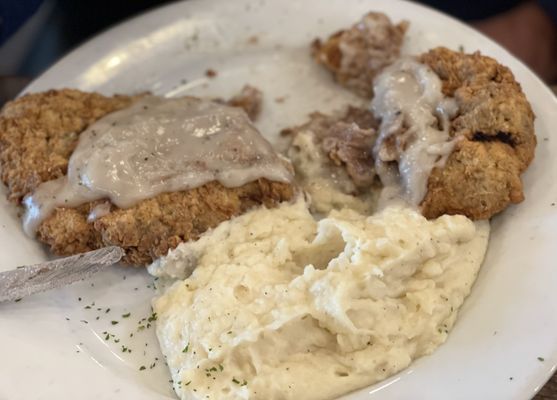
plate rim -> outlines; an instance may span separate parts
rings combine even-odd
[[[69,63],[74,59],[89,51],[100,39],[105,40],[116,32],[123,30],[128,24],[132,22],[136,23],[141,20],[147,18],[152,18],[154,14],[176,7],[178,3],[172,3],[150,9],[128,18],[113,26],[108,28],[97,34],[66,54],[50,67],[33,80],[20,94],[21,95],[33,92],[35,87],[45,80],[51,79],[51,75],[58,70],[64,68],[64,65]],[[551,97],[554,106],[557,107],[557,97],[543,81],[527,66],[521,61],[490,39],[482,35],[483,39],[500,50],[505,52],[529,74],[531,79],[536,83],[536,90],[540,90]],[[459,24],[462,27],[475,34],[480,34],[468,25],[452,17],[442,13],[430,7],[419,4],[412,3],[406,0],[399,0],[399,2],[405,3],[410,7],[414,7],[426,9],[430,12],[451,20],[451,23]],[[537,393],[541,388],[551,377],[555,371],[555,366],[546,369],[545,377],[536,379],[537,384],[533,394]],[[188,3],[193,10],[198,4],[205,3],[219,4],[222,0],[188,0],[180,3]],[[557,345],[551,358],[557,363]],[[524,394],[529,396],[533,393]],[[373,7],[372,2],[369,6]]]

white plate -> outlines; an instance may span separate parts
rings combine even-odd
[[[557,126],[556,100],[540,80],[502,48],[459,22],[416,4],[388,0],[366,1],[278,0],[192,1],[167,6],[129,21],[98,36],[63,59],[26,89],[31,92],[66,86],[109,93],[130,93],[147,90],[163,95],[195,94],[227,97],[248,82],[265,90],[265,105],[260,128],[273,140],[280,128],[302,121],[308,112],[318,109],[325,112],[358,100],[333,84],[329,75],[309,60],[308,43],[317,36],[323,37],[354,22],[370,9],[384,11],[395,20],[406,18],[412,22],[404,52],[417,53],[437,45],[483,51],[510,67],[522,85],[537,115],[536,127],[539,144],[534,163],[524,176],[526,201],[493,220],[492,241],[481,273],[446,344],[431,356],[422,358],[405,371],[377,385],[346,397],[352,399],[528,399],[546,381],[557,363],[557,248],[553,239],[557,234],[557,139],[549,128]],[[0,399],[158,399],[173,398],[165,366],[160,360],[150,367],[160,355],[152,328],[137,331],[138,320],[150,314],[151,281],[144,270],[114,268],[95,277],[92,281],[9,304],[0,304]],[[45,249],[23,235],[14,208],[1,198],[0,203],[0,269],[46,259]],[[219,71],[216,79],[208,79],[204,73],[208,67]],[[121,342],[105,341],[104,330],[116,335]],[[132,353],[122,353],[122,345],[132,349]],[[274,100],[284,96],[284,103]]]

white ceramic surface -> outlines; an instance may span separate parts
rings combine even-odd
[[[311,62],[307,46],[314,37],[326,35],[352,23],[369,10],[383,10],[395,20],[405,18],[412,22],[404,52],[415,53],[440,45],[472,51],[478,49],[508,65],[520,81],[538,117],[536,124],[539,145],[534,163],[525,175],[526,201],[505,211],[493,220],[492,241],[481,273],[446,344],[431,356],[420,359],[408,369],[382,383],[349,395],[346,399],[529,399],[551,374],[557,363],[557,248],[554,239],[557,233],[557,138],[551,130],[557,125],[557,102],[547,88],[527,68],[494,43],[459,22],[416,4],[389,0],[286,0],[191,1],[170,5],[131,20],[104,33],[71,53],[29,86],[28,93],[67,86],[107,93],[132,93],[147,90],[163,95],[193,94],[225,97],[239,90],[244,83],[251,83],[265,90],[265,102],[260,127],[274,142],[280,128],[302,121],[308,112],[318,109],[325,112],[359,100],[332,84],[330,76]],[[150,315],[151,280],[143,270],[115,268],[96,276],[92,281],[0,306],[0,400],[70,399],[93,400],[110,399],[168,399],[173,397],[152,327],[138,330],[140,319]],[[41,246],[23,235],[15,209],[0,197],[0,270],[45,259],[48,255]],[[208,67],[218,71],[218,77],[209,80],[204,73]],[[107,342],[105,332],[116,335]]]

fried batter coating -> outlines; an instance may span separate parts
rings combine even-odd
[[[244,85],[239,93],[227,100],[220,98],[213,98],[212,101],[221,104],[243,109],[246,113],[251,121],[256,121],[260,114],[262,109],[263,97],[262,91],[255,87],[250,85]]]
[[[467,54],[438,47],[420,56],[420,61],[428,65],[442,80],[444,94],[455,98],[459,107],[459,114],[451,122],[451,135],[460,138],[443,168],[434,168],[428,182],[428,191],[421,205],[423,214],[430,219],[443,214],[463,214],[473,219],[486,219],[505,209],[509,204],[521,202],[524,198],[520,176],[534,158],[536,139],[534,132],[534,114],[525,96],[510,70],[493,59],[479,53]]]
[[[96,120],[109,113],[129,106],[134,98],[129,96],[119,96],[107,97],[94,93],[85,93],[77,90],[66,89],[26,95],[6,104],[0,113],[0,155],[1,179],[9,189],[8,199],[19,204],[25,195],[33,191],[40,183],[58,178],[66,174],[69,157],[77,145],[79,133]]]
[[[37,238],[48,245],[55,254],[68,255],[91,250],[110,245],[118,245],[126,250],[125,262],[139,265],[149,263],[183,241],[197,238],[200,234],[224,221],[257,205],[263,204],[270,207],[293,196],[293,187],[288,184],[260,179],[237,188],[226,188],[215,181],[192,190],[161,194],[127,209],[120,209],[110,204],[110,212],[92,221],[87,220],[89,214],[97,205],[109,202],[104,200],[84,204],[76,208],[58,208],[38,227]],[[97,94],[65,89],[24,96],[6,105],[0,114],[0,164],[3,182],[7,185],[10,200],[18,204],[41,183],[65,175],[70,157],[77,144],[80,134],[87,126],[109,113],[128,106],[134,101],[134,97],[126,96],[107,97]]]
[[[272,207],[282,201],[289,200],[293,195],[293,188],[288,184],[261,179],[237,188],[226,188],[219,183],[212,182],[192,190],[161,194],[151,199],[145,200],[128,209],[119,209],[112,204],[110,213],[90,223],[87,219],[90,212],[99,202],[89,203],[76,208],[59,208],[39,226],[37,238],[48,245],[54,253],[60,255],[69,255],[111,245],[118,245],[126,250],[125,262],[131,264],[144,265],[165,254],[183,241],[194,240],[207,230],[215,227],[220,223],[244,212],[255,206],[263,204],[268,207]]]
[[[226,103],[227,104],[234,107],[239,107],[243,109],[247,113],[250,120],[255,121],[258,117],[261,111],[262,107],[263,94],[260,90],[255,87],[249,85],[245,85],[242,89],[240,93],[236,95],[229,99]]]
[[[491,58],[478,53],[466,54],[439,47],[418,57],[419,61],[429,66],[441,79],[445,96],[455,98],[459,109],[458,114],[450,122],[450,135],[457,140],[454,149],[444,166],[434,168],[428,180],[428,190],[420,206],[424,215],[430,219],[445,214],[463,214],[472,219],[486,219],[504,210],[509,204],[521,202],[524,198],[521,175],[532,161],[536,144],[534,129],[534,114],[520,86],[509,69]],[[369,35],[368,40],[355,41],[361,45],[350,48],[354,60],[365,60],[370,54],[365,45],[374,41],[365,24],[359,24],[347,31],[342,31],[332,36],[325,45],[318,44],[315,49],[318,59],[337,74],[338,81],[347,86],[357,82],[368,88],[368,96],[371,92],[374,73],[362,68],[345,69],[354,75],[340,73],[342,41],[353,35]],[[329,152],[329,156],[337,165],[341,165],[349,171],[350,164]],[[392,62],[398,53],[394,51],[391,58],[385,58],[385,64]],[[406,26],[399,25],[401,41]],[[349,177],[357,184],[354,174],[348,173]],[[354,138],[355,144],[351,148],[358,148],[358,139]],[[383,18],[385,32],[391,32],[388,28]],[[369,13],[364,19],[371,17]],[[382,37],[390,37],[385,33]]]
[[[383,68],[395,61],[400,56],[400,49],[409,23],[404,21],[394,25],[384,13],[370,12],[363,17],[360,21],[347,30],[338,31],[328,38],[324,43],[317,39],[312,43],[312,50],[315,60],[331,71],[338,82],[359,95],[370,98],[373,94],[373,79]]]

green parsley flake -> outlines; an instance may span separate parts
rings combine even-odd
[[[182,351],[182,353],[187,353],[189,350],[189,342],[184,348]]]

